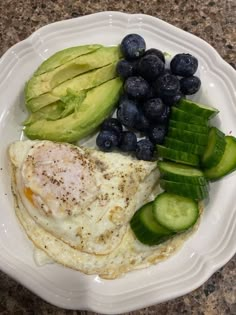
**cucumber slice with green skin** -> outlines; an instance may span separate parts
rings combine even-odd
[[[176,121],[171,119],[169,122],[169,127],[179,128],[177,129],[179,129],[188,131],[201,133],[206,134],[208,133],[209,129],[208,127],[195,124],[185,123],[186,122]]]
[[[183,141],[184,143],[185,141],[187,142],[204,146],[207,144],[208,140],[208,134],[204,134],[195,132],[186,131],[184,130],[171,127],[169,127],[167,136],[168,135],[171,138]]]
[[[146,204],[137,211],[132,218],[130,222],[130,226],[138,240],[143,243],[149,245],[156,245],[167,240],[171,236],[174,234],[173,232],[160,225],[154,218],[153,213],[153,202],[151,202]]]
[[[210,180],[215,180],[219,179],[228,174],[236,170],[236,138],[232,136],[226,136],[225,138],[226,142],[226,145],[224,153],[219,163],[215,166],[211,168],[205,170],[204,173],[205,177]]]
[[[194,102],[190,100],[182,98],[178,103],[178,105],[177,105],[179,109],[189,113],[191,113],[195,115],[198,115],[207,119],[213,118],[215,116],[219,113],[219,110],[215,108],[209,106]]]
[[[224,133],[215,127],[212,127],[209,132],[208,138],[208,142],[204,153],[201,159],[201,165],[205,168],[210,168],[216,166],[220,161],[224,153],[226,144],[225,137]]]
[[[197,155],[201,155],[203,154],[205,150],[205,146],[203,146],[186,142],[181,141],[176,139],[173,139],[169,137],[165,137],[164,144],[166,147],[179,151],[187,152],[192,153]]]
[[[161,173],[161,177],[166,180],[177,182],[187,183],[201,185],[207,185],[207,182],[204,176],[204,173],[200,170],[186,165],[170,162],[161,161],[157,163]]]
[[[170,119],[172,120],[179,121],[187,123],[197,124],[203,126],[207,126],[208,122],[208,120],[200,116],[195,115],[188,113],[185,112],[173,106],[172,106]]]
[[[207,185],[202,185],[192,184],[180,182],[171,181],[163,179],[160,180],[160,185],[165,191],[187,197],[197,200],[202,200],[208,197],[208,189]]]
[[[157,150],[159,154],[159,156],[165,159],[180,163],[181,163],[194,166],[199,166],[199,156],[191,153],[175,150],[171,149],[161,145],[157,145]]]
[[[154,217],[159,224],[166,228],[175,232],[181,232],[187,230],[193,226],[196,222],[199,217],[199,212],[198,203],[192,199],[181,196],[175,194],[169,193],[164,192],[156,197],[154,201],[153,212]]]

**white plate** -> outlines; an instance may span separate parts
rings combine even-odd
[[[236,250],[236,218],[235,195],[236,173],[230,175],[210,187],[210,201],[207,206],[200,227],[194,236],[186,242],[181,251],[166,261],[150,268],[129,273],[120,279],[109,281],[101,279],[95,276],[87,276],[81,273],[54,264],[37,267],[33,260],[33,247],[18,223],[14,213],[6,151],[9,144],[22,137],[22,130],[21,123],[26,116],[23,99],[23,89],[26,81],[41,62],[55,52],[66,47],[90,43],[101,43],[107,45],[118,44],[127,33],[135,32],[143,35],[149,47],[156,47],[173,54],[179,52],[190,52],[198,58],[200,64],[199,72],[202,82],[202,90],[194,97],[203,103],[216,106],[221,112],[216,122],[226,134],[232,133],[236,136],[236,73],[218,54],[212,47],[202,40],[153,17],[139,14],[132,15],[115,12],[105,12],[55,23],[41,28],[28,38],[12,47],[0,60],[0,133],[1,137],[0,158],[0,201],[1,205],[0,226],[0,268],[28,288],[47,301],[63,308],[74,309],[86,309],[109,314],[115,314],[133,310],[172,299],[187,293],[198,287],[231,258]]]

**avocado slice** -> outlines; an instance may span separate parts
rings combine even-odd
[[[53,103],[44,107],[37,111],[31,114],[23,124],[26,126],[31,124],[41,119],[50,120],[57,120],[61,118],[63,118],[69,115],[75,111],[77,111],[80,105],[86,96],[87,91],[83,89],[80,93],[75,95],[72,91],[68,91],[67,95],[66,96],[61,98],[61,102],[60,100]]]
[[[47,72],[37,76],[33,76],[28,82],[25,89],[25,95],[26,101],[39,96],[45,93],[49,92],[60,84],[81,74],[97,68],[100,68],[109,64],[113,62],[118,61],[121,56],[120,49],[116,46],[114,47],[103,47],[99,49],[92,53],[81,56],[58,67],[52,71]]]
[[[71,47],[65,49],[57,52],[50,57],[41,64],[38,68],[34,74],[34,76],[36,76],[52,70],[74,59],[78,57],[92,52],[102,47],[102,45],[95,44],[93,45],[87,45]]]
[[[104,119],[110,115],[118,101],[122,89],[123,83],[120,78],[115,78],[100,85],[88,91],[86,97],[78,109],[72,114],[64,118],[55,121],[39,120],[25,128],[25,134],[31,139],[44,139],[62,142],[75,142],[85,137],[94,132]]]
[[[38,97],[33,99],[26,103],[26,106],[28,110],[34,112],[39,110],[44,107],[57,101],[60,99],[59,97],[54,95],[51,93],[46,93]]]
[[[116,77],[117,76],[116,71],[116,62],[95,70],[93,70],[65,82],[60,85],[54,89],[49,93],[44,94],[36,98],[29,101],[26,105],[29,111],[35,112],[47,105],[58,100],[62,97],[67,95],[68,89],[74,93],[79,93],[80,91],[90,89]]]
[[[56,120],[61,118],[62,114],[65,110],[65,108],[66,104],[61,101],[57,101],[45,107],[44,107],[38,111],[29,115],[29,117],[24,121],[23,125],[29,125],[41,119],[52,120]]]

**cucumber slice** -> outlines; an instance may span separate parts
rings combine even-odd
[[[195,132],[187,131],[184,130],[171,127],[169,127],[167,136],[174,139],[180,140],[184,142],[187,142],[204,146],[207,144],[208,140],[208,134],[204,134]]]
[[[200,116],[195,115],[188,113],[185,112],[173,106],[172,106],[170,119],[172,120],[179,121],[187,123],[191,123],[196,124],[203,126],[207,126],[208,120]]]
[[[174,150],[161,145],[157,145],[157,150],[159,154],[162,158],[176,162],[183,163],[188,165],[197,166],[199,165],[199,156],[196,155],[191,153],[180,151]]]
[[[226,144],[225,137],[224,133],[215,127],[212,127],[209,132],[208,141],[205,152],[204,153],[201,159],[201,165],[205,168],[210,168],[216,166],[219,162],[223,156]]]
[[[165,191],[183,196],[198,200],[202,200],[208,197],[208,187],[205,185],[201,185],[185,183],[172,181],[161,179],[160,181],[160,185]]]
[[[151,202],[146,204],[137,211],[132,218],[130,222],[131,229],[132,229],[135,235],[139,241],[145,244],[151,245],[155,245],[160,243],[166,240],[172,235],[173,235],[173,232],[160,225],[154,218],[153,213],[153,202]]]
[[[171,119],[169,122],[169,126],[172,127],[193,132],[203,133],[204,134],[208,133],[209,129],[208,127],[195,124],[185,123],[186,122],[176,121]]]
[[[219,110],[215,108],[209,106],[194,102],[190,100],[182,98],[178,103],[178,107],[179,109],[184,111],[195,115],[199,115],[207,119],[213,118],[215,116],[219,113]]]
[[[205,150],[205,146],[203,146],[186,142],[180,141],[176,139],[173,139],[169,137],[165,137],[164,144],[167,147],[171,149],[187,152],[192,153],[197,155],[201,155],[203,154]]]
[[[204,174],[208,180],[216,180],[236,170],[236,138],[232,136],[226,136],[225,138],[226,142],[226,145],[224,153],[219,163],[215,166],[204,171]]]
[[[204,174],[201,170],[185,165],[171,162],[159,161],[158,164],[161,173],[161,177],[166,180],[170,180],[170,181],[187,183],[201,185],[207,185],[207,182],[204,176]]]
[[[154,201],[153,212],[154,217],[159,224],[166,228],[175,232],[181,232],[186,230],[192,227],[196,222],[199,216],[199,211],[197,202],[189,198],[188,198],[173,194],[164,192],[156,197]]]

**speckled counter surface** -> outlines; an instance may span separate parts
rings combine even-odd
[[[41,1],[25,0],[0,0],[0,56],[15,43],[24,39],[38,28],[49,23],[105,10],[112,10],[133,13],[142,13],[149,14],[162,19],[178,27],[188,31],[202,38],[211,44],[227,62],[236,68],[236,0],[154,0],[123,1],[109,0],[104,1],[50,0]],[[214,274],[206,283],[196,290],[184,296],[174,300],[138,311],[129,313],[135,315],[142,314],[175,315],[180,314],[213,315],[236,314],[236,256],[221,269]],[[82,311],[68,311],[49,305],[7,276],[0,272],[0,314],[56,314],[60,315],[69,314],[84,314],[91,315],[95,313]]]

